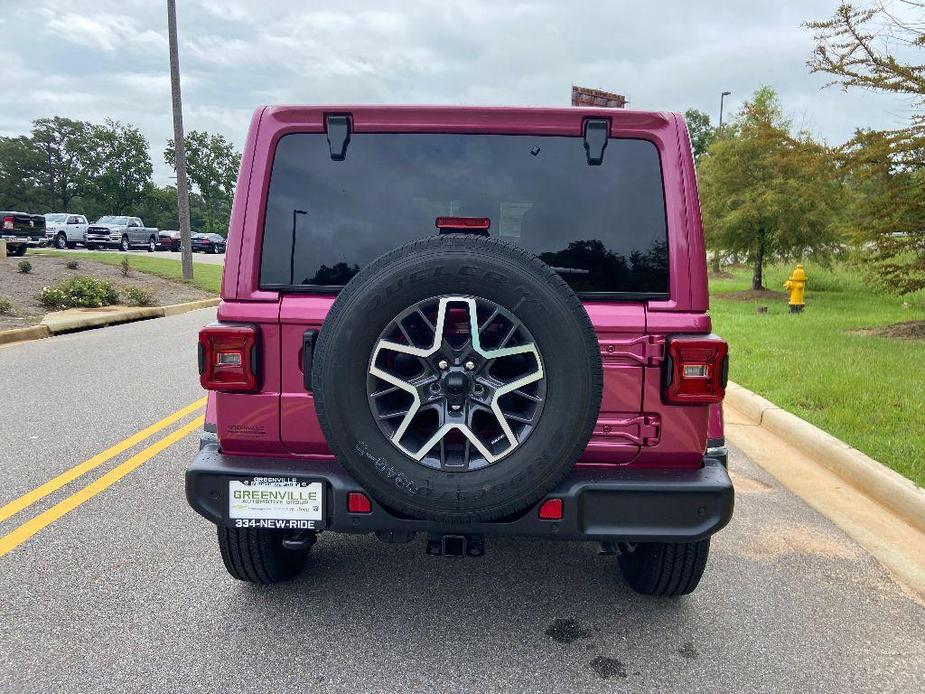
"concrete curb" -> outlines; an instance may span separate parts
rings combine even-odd
[[[844,480],[859,491],[891,510],[920,531],[925,532],[925,491],[913,482],[856,449],[760,396],[730,381],[726,391],[725,403],[768,431],[776,435]]]
[[[217,306],[220,302],[219,297],[160,307],[119,307],[101,312],[48,314],[40,325],[0,331],[0,344],[40,339],[59,334],[154,318],[177,315],[195,310]]]
[[[51,336],[47,326],[41,324],[34,326],[10,329],[0,331],[0,344],[5,344],[23,341],[42,339]]]

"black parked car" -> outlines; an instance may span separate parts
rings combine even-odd
[[[218,234],[208,234],[198,233],[192,235],[192,249],[194,252],[215,253],[225,253],[226,243],[225,238]]]
[[[0,220],[2,220],[2,230],[0,236],[7,244],[7,254],[13,256],[23,256],[29,246],[36,247],[45,245],[45,220],[44,216],[12,211],[0,211]]]

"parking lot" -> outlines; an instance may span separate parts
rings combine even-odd
[[[220,691],[237,690],[387,692],[663,691],[836,692],[923,691],[925,613],[865,551],[736,450],[730,460],[738,495],[732,524],[715,538],[708,572],[696,593],[678,600],[647,599],[631,592],[619,578],[615,558],[598,555],[595,545],[540,543],[525,539],[489,540],[485,558],[450,559],[425,556],[422,537],[406,545],[384,545],[372,537],[323,536],[314,549],[308,572],[294,583],[265,588],[233,582],[221,564],[212,526],[189,509],[184,498],[183,471],[197,449],[196,430],[203,396],[196,378],[195,335],[215,314],[204,311],[0,348],[5,407],[21,415],[7,421],[0,462],[7,471],[1,502],[7,504],[87,460],[100,465],[9,516],[0,512],[0,593],[3,597],[3,691]],[[146,438],[132,435],[184,408],[186,413]],[[122,441],[124,450],[100,462],[99,454]]]
[[[225,254],[194,253],[193,258],[194,262],[220,265],[224,264]],[[162,250],[156,251],[152,254],[143,249],[138,251],[134,249],[126,252],[130,254],[141,254],[147,256],[175,259],[180,262],[181,258],[181,254],[177,252]],[[87,252],[86,248],[79,246],[74,249],[56,250],[56,252],[65,253],[70,253]],[[116,249],[105,249],[114,251]]]

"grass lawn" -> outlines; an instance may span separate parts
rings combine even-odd
[[[729,293],[750,289],[751,269],[732,269],[730,279],[711,279],[711,308],[714,330],[730,343],[730,378],[843,440],[925,487],[925,375],[921,369],[925,359],[925,340],[896,339],[867,333],[863,330],[908,321],[925,321],[925,291],[902,297],[882,293],[867,285],[858,270],[842,267],[827,269],[807,263],[808,284],[805,313],[790,316],[785,297],[733,300]],[[782,284],[793,266],[775,266],[766,270],[765,287],[783,292]],[[768,314],[757,314],[756,306],[768,306]]]
[[[130,266],[134,270],[155,275],[168,279],[182,281],[182,270],[181,261],[177,260],[130,253],[90,251],[84,252],[62,252],[54,250],[43,249],[38,251],[29,251],[33,253],[65,257],[77,260],[84,259],[112,265],[120,265],[124,257],[128,257]],[[222,272],[223,266],[203,263],[194,263],[194,277],[191,284],[200,289],[217,295],[220,290]]]

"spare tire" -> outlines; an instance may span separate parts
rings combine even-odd
[[[382,505],[409,516],[447,523],[485,521],[513,515],[535,504],[564,478],[586,447],[600,409],[602,372],[598,342],[587,314],[577,296],[551,268],[523,249],[488,237],[441,235],[409,243],[378,258],[353,277],[339,294],[325,320],[315,349],[312,379],[316,410],[327,441],[342,466]]]

